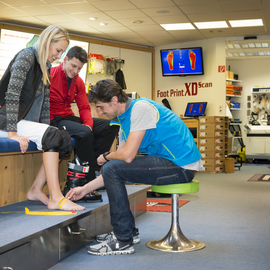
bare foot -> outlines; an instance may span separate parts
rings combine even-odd
[[[81,211],[85,209],[85,207],[79,205],[67,199],[62,205],[61,208],[61,210],[72,211],[72,210],[77,211]],[[63,201],[63,200],[59,202],[59,200],[57,201],[53,201],[50,199],[48,203],[48,209],[53,209],[51,210],[59,209],[59,207]]]
[[[48,205],[49,200],[47,196],[40,190],[39,190],[32,186],[28,192],[27,195],[27,199],[31,201],[41,201],[43,204]]]

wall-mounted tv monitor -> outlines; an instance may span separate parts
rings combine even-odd
[[[204,75],[203,58],[203,53],[201,47],[195,47],[197,48],[169,49],[165,49],[160,51],[161,55],[162,73],[163,76],[176,76],[199,75]]]
[[[187,117],[196,117],[203,116],[205,115],[206,105],[207,107],[207,102],[191,102],[193,103],[188,103],[186,109],[184,116]]]

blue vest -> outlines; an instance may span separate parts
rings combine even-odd
[[[181,119],[174,113],[163,105],[149,99],[143,98],[132,100],[131,106],[122,114],[117,117],[119,121],[112,120],[110,124],[115,124],[120,125],[125,141],[127,140],[130,130],[131,111],[136,102],[147,102],[153,106],[158,112],[158,118],[155,129],[147,129],[139,149],[138,152],[148,153],[149,156],[157,156],[165,158],[175,163],[176,165],[181,166],[187,165],[197,161],[202,157],[196,145],[193,137],[190,131]]]

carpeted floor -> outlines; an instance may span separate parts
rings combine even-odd
[[[172,203],[171,199],[167,200],[168,199],[154,199],[148,198],[147,201],[147,206],[146,210],[148,211],[161,212],[171,212],[172,210]],[[180,207],[190,201],[187,200],[179,200],[179,207]]]
[[[232,173],[197,173],[196,178],[200,183],[200,191],[192,194],[183,194],[180,200],[189,200],[188,204],[180,208],[179,215],[181,229],[187,238],[204,242],[206,246],[204,249],[192,252],[183,252],[177,253],[163,252],[146,248],[145,243],[150,240],[164,237],[170,229],[171,219],[171,212],[156,212],[148,211],[136,219],[136,225],[139,229],[141,242],[135,245],[135,253],[130,255],[108,256],[96,256],[88,254],[85,247],[62,260],[49,270],[86,270],[90,269],[107,270],[115,269],[120,270],[162,270],[166,269],[205,270],[270,270],[270,258],[269,254],[270,232],[269,222],[270,218],[270,202],[269,198],[270,186],[267,182],[252,182],[247,180],[255,174],[269,174],[269,168],[265,166],[244,166]]]

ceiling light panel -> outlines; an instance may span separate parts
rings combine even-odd
[[[251,20],[232,20],[228,22],[230,23],[232,27],[247,27],[258,26],[262,26],[263,24],[262,19],[255,19]]]
[[[180,23],[176,24],[159,24],[166,30],[182,30],[195,29],[191,23]]]
[[[206,29],[223,28],[228,28],[228,26],[226,22],[224,21],[217,21],[213,22],[200,22],[194,23],[198,29]]]

